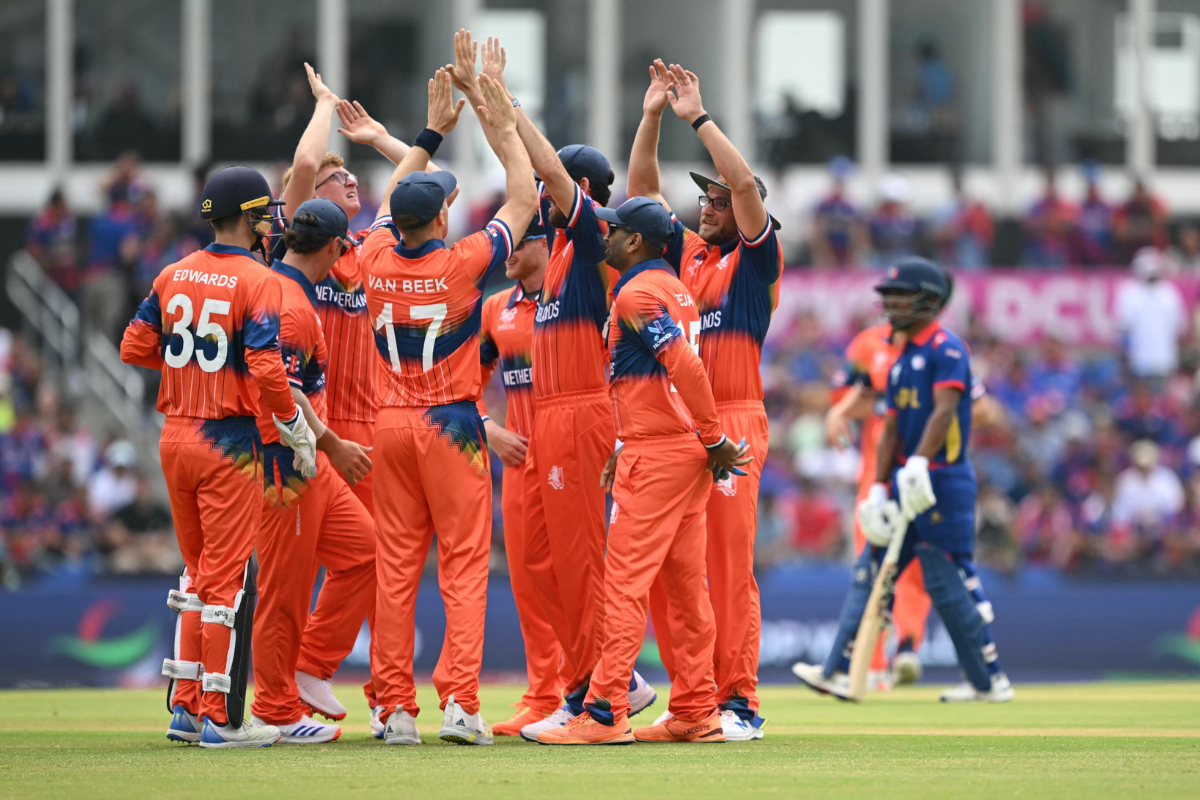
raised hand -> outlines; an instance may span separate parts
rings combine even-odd
[[[337,113],[342,126],[338,128],[338,133],[353,142],[372,146],[388,134],[384,125],[373,119],[357,101],[352,102],[344,99],[338,103]]]
[[[478,106],[479,117],[488,125],[498,132],[506,130],[516,130],[517,121],[516,112],[507,92],[501,84],[482,72],[479,77],[481,91],[486,105]]]
[[[304,65],[313,96],[319,101],[325,99],[337,102],[338,98],[323,82],[320,75],[306,61]]]
[[[452,94],[453,90],[450,77],[444,68],[439,68],[433,78],[428,81],[428,128],[444,136],[455,128],[467,100],[461,99],[454,104]]]
[[[674,84],[674,94],[668,93],[668,99],[676,115],[690,124],[705,114],[700,94],[698,77],[693,73],[674,63],[670,68],[671,77]]]
[[[489,37],[483,48],[481,67],[481,74],[486,75],[498,83],[507,95],[508,91],[504,75],[504,69],[506,65],[506,52],[497,37]]]
[[[469,93],[478,89],[478,80],[476,75],[475,66],[478,49],[478,44],[472,40],[470,32],[465,29],[460,29],[454,36],[454,46],[456,61],[455,65],[447,65],[446,69],[450,76],[454,87],[465,93]]]
[[[651,81],[646,93],[643,104],[643,113],[660,115],[665,109],[670,97],[668,92],[674,85],[671,73],[661,59],[657,59],[649,68]]]

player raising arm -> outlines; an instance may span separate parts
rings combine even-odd
[[[374,458],[380,490],[375,496],[378,539],[377,602],[378,668],[375,675],[386,744],[420,744],[415,719],[419,711],[412,671],[415,602],[420,576],[433,536],[437,532],[439,583],[446,611],[445,640],[433,679],[444,712],[440,738],[465,744],[492,744],[491,730],[479,715],[478,686],[482,655],[491,528],[491,481],[482,420],[476,406],[482,392],[479,335],[483,285],[513,252],[513,228],[523,231],[537,207],[531,165],[516,133],[515,112],[499,86],[486,77],[480,80],[485,104],[476,108],[481,122],[494,128],[500,160],[507,173],[508,200],[487,227],[450,247],[446,246],[447,200],[457,183],[448,172],[423,172],[444,136],[454,128],[464,103],[453,104],[449,74],[440,69],[430,82],[428,124],[389,181],[377,221],[361,248],[368,310],[375,327],[375,342],[382,365]]]
[[[283,443],[293,450],[292,467],[305,478],[315,475],[315,440],[289,390],[279,347],[280,285],[250,254],[261,248],[274,220],[269,210],[277,205],[264,178],[251,168],[238,166],[219,170],[204,187],[200,215],[213,226],[216,242],[163,269],[126,330],[121,345],[122,361],[162,372],[157,408],[167,416],[159,447],[178,541],[186,566],[178,591],[170,591],[168,605],[178,613],[174,658],[165,660],[163,672],[170,677],[167,706],[174,714],[167,736],[174,741],[199,742],[202,748],[258,747],[273,744],[281,736],[278,727],[252,725],[243,718],[256,587],[251,556],[262,512],[263,450],[255,415],[269,416]]]
[[[744,439],[755,458],[745,476],[729,475],[712,486],[707,511],[708,578],[717,631],[715,650],[717,690],[726,735],[731,742],[763,738],[763,723],[756,691],[761,623],[758,587],[752,572],[761,468],[766,459],[769,433],[760,372],[762,347],[777,300],[783,258],[774,222],[764,206],[765,186],[703,107],[697,77],[679,66],[656,61],[650,68],[650,82],[629,163],[629,195],[646,195],[662,202],[657,154],[661,118],[667,106],[697,131],[720,175],[715,180],[691,173],[702,192],[699,232],[690,231],[674,219],[665,257],[698,304],[700,317],[699,352],[712,386],[722,427],[734,440]],[[655,633],[666,669],[672,674],[677,663],[665,619],[668,613],[664,593],[656,586],[652,604]]]

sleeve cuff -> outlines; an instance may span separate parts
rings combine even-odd
[[[574,188],[574,197],[570,213],[566,223],[566,228],[573,228],[579,218],[582,206],[585,200],[581,187],[577,184],[573,184]]]
[[[933,387],[935,390],[941,388],[956,388],[961,391],[965,391],[965,385],[963,381],[957,380],[946,380],[933,383]]]
[[[772,231],[772,224],[769,213],[768,215],[765,226],[760,234],[753,238],[748,238],[739,228],[739,236],[744,244],[749,247],[755,247],[762,244],[768,237]]]
[[[487,227],[492,233],[494,237],[498,237],[503,241],[505,248],[505,259],[510,258],[514,250],[514,246],[513,237],[508,225],[500,219],[494,219],[489,222]]]
[[[704,445],[707,450],[713,450],[720,447],[727,441],[727,437],[723,434],[722,434],[719,440],[712,444],[706,444]]]

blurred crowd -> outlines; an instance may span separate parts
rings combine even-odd
[[[169,508],[156,499],[146,470],[133,443],[114,437],[101,441],[78,420],[75,409],[61,398],[53,382],[44,379],[42,362],[20,337],[0,327],[0,587],[14,589],[27,581],[52,582],[83,581],[97,574],[177,573],[183,566],[175,541]]]

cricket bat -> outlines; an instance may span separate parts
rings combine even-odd
[[[865,697],[872,656],[895,590],[898,560],[907,531],[909,521],[906,514],[904,528],[892,537],[882,561],[857,633],[852,652],[849,674],[849,699],[860,703]]]

